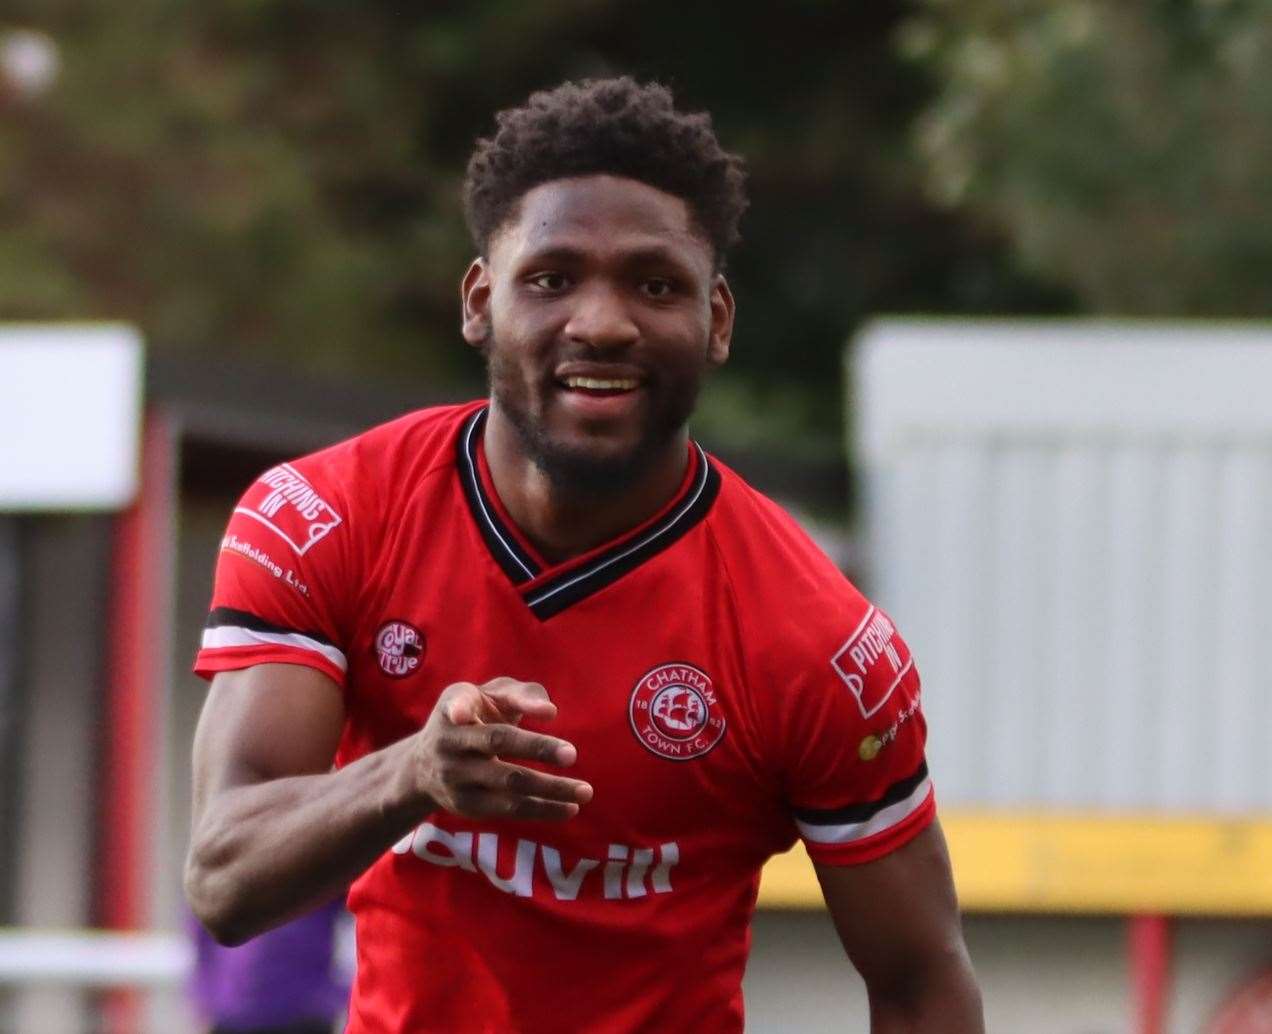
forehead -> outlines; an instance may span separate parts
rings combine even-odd
[[[600,255],[634,250],[669,249],[686,261],[711,263],[710,246],[694,227],[689,205],[682,199],[636,180],[610,175],[591,175],[551,181],[534,187],[523,196],[516,211],[491,244],[491,251],[510,258],[560,249]]]

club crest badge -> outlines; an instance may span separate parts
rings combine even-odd
[[[683,761],[703,756],[719,743],[726,731],[726,721],[709,677],[699,669],[683,663],[668,663],[651,670],[638,681],[629,699],[629,719],[634,733],[642,745],[651,752],[668,760]]]
[[[419,668],[424,655],[425,641],[423,634],[407,622],[393,620],[382,625],[375,635],[374,645],[380,669],[389,677],[402,678],[409,675]]]

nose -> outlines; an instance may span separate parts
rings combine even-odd
[[[637,342],[641,332],[631,316],[621,292],[612,284],[594,283],[574,292],[574,304],[564,329],[564,335],[572,341],[596,348],[626,347]]]

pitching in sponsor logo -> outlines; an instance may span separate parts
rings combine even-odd
[[[268,528],[290,546],[296,554],[303,555],[315,544],[341,523],[342,519],[301,473],[286,463],[268,470],[254,483],[234,511]]]

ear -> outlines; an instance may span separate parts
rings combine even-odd
[[[735,301],[726,279],[722,274],[717,274],[711,289],[710,302],[711,320],[707,354],[708,362],[714,366],[721,366],[727,361],[730,351],[735,312]]]
[[[469,266],[461,282],[462,333],[467,343],[475,347],[481,347],[488,337],[491,324],[489,311],[490,299],[490,281],[489,272],[484,259],[478,256]]]

